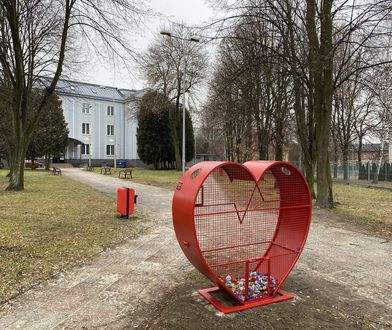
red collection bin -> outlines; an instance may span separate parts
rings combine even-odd
[[[290,163],[277,161],[251,161],[244,164],[229,162],[200,162],[186,171],[180,180],[174,193],[172,209],[174,227],[178,241],[185,255],[197,269],[215,284],[214,288],[198,291],[202,296],[224,313],[228,313],[290,299],[294,296],[280,289],[300,256],[305,244],[311,220],[312,204],[311,196],[306,180],[300,171]],[[237,301],[238,305],[228,306],[211,294],[218,290],[223,290]]]
[[[134,205],[136,202],[137,195],[135,195],[135,190],[132,188],[122,187],[117,189],[117,212],[119,212],[122,218],[123,217],[129,218],[129,216],[133,216],[134,214],[134,209],[135,209]]]

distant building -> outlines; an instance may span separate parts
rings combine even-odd
[[[64,154],[62,161],[77,164],[84,163],[113,165],[115,161],[126,160],[129,165],[135,165],[138,161],[136,137],[137,123],[135,116],[135,109],[137,109],[137,100],[143,96],[145,90],[131,90],[67,80],[60,80],[57,85],[56,92],[62,102],[65,120],[68,124],[69,132],[69,142]]]
[[[380,151],[381,147],[380,143],[368,143],[362,145],[362,149],[361,156],[362,161],[371,161],[378,160],[380,156]],[[391,157],[392,155],[390,149],[389,143],[384,143],[383,154],[383,160],[391,162],[392,161]]]

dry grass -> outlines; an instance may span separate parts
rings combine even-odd
[[[344,216],[346,220],[371,231],[379,233],[388,236],[392,235],[392,192],[385,190],[379,190],[368,188],[335,183],[334,188],[335,201],[337,202],[337,206],[334,211]],[[181,176],[181,172],[170,170],[154,170],[137,168],[133,170],[134,178],[129,180],[140,183],[162,187],[170,189],[174,189]],[[113,171],[112,176],[118,176],[119,169]],[[95,171],[99,173],[100,169],[98,167]]]
[[[182,171],[170,170],[157,170],[138,168],[133,168],[133,179],[126,179],[134,182],[144,184],[156,186],[172,190],[176,189],[175,188],[177,183],[182,175]],[[112,176],[118,177],[118,172],[122,169],[112,169]],[[100,173],[100,168],[98,167],[94,169],[94,173]]]
[[[347,219],[360,225],[364,225],[369,229],[385,235],[392,235],[392,192],[386,190],[382,190],[334,183],[334,198],[337,203],[335,211],[339,214],[344,215]]]
[[[363,187],[351,186],[343,184],[335,183],[334,188],[335,201],[337,202],[335,212],[343,216],[348,221],[367,230],[389,236],[392,235],[392,192],[385,190],[379,190]],[[165,170],[156,170],[136,168],[133,170],[134,178],[129,180],[139,183],[163,187],[169,189],[175,189],[176,184],[181,176],[181,171]],[[120,169],[112,170],[112,176],[117,177]],[[96,168],[94,172],[99,173],[100,168]]]
[[[139,220],[123,222],[117,219],[115,201],[89,187],[78,183],[63,176],[54,176],[44,171],[26,171],[26,189],[22,192],[8,192],[4,191],[7,182],[5,170],[0,171],[0,302],[8,299],[21,291],[52,276],[62,270],[100,251],[109,246],[120,242],[127,237],[135,237],[141,232],[140,226],[136,226]]]

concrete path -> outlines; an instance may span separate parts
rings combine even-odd
[[[114,197],[119,186],[128,185],[134,187],[139,195],[137,208],[150,217],[154,219],[155,225],[149,233],[135,240],[130,240],[116,248],[110,249],[98,255],[85,265],[76,268],[25,293],[0,308],[0,329],[81,329],[102,328],[113,329],[136,328],[147,328],[151,325],[153,312],[159,309],[160,300],[184,281],[187,274],[193,269],[183,256],[175,238],[171,223],[171,204],[172,192],[165,189],[133,183],[114,178],[74,169],[64,170],[63,174]],[[343,229],[338,225],[334,226],[326,219],[322,219],[327,214],[316,210],[309,238],[304,252],[291,277],[307,275],[347,287],[353,296],[368,301],[369,306],[382,305],[385,311],[376,319],[384,324],[392,320],[392,242],[382,239]],[[208,314],[216,311],[205,304]]]

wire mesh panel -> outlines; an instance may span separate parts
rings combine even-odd
[[[210,279],[243,303],[253,300],[262,299],[275,295],[301,253],[309,229],[311,206],[309,191],[301,173],[290,164],[281,162],[250,162],[243,165],[232,163],[205,162],[207,164],[200,163],[191,168],[182,179],[180,187],[193,196],[188,198],[176,191],[173,201],[173,211],[177,202],[183,201],[184,209],[173,212],[173,216],[177,237],[185,253],[193,264]],[[186,223],[189,227],[189,231],[181,227]],[[188,202],[190,208],[188,213],[186,206]],[[187,220],[180,221],[183,215]],[[190,230],[194,234],[189,235]],[[193,239],[195,244],[190,243]]]
[[[201,251],[205,260],[223,282],[227,277],[238,278],[246,278],[245,267],[246,260],[261,257],[266,252],[274,235],[279,215],[279,191],[274,176],[269,172],[259,187],[246,169],[230,165],[213,170],[199,190],[195,210],[195,221],[197,237]]]

